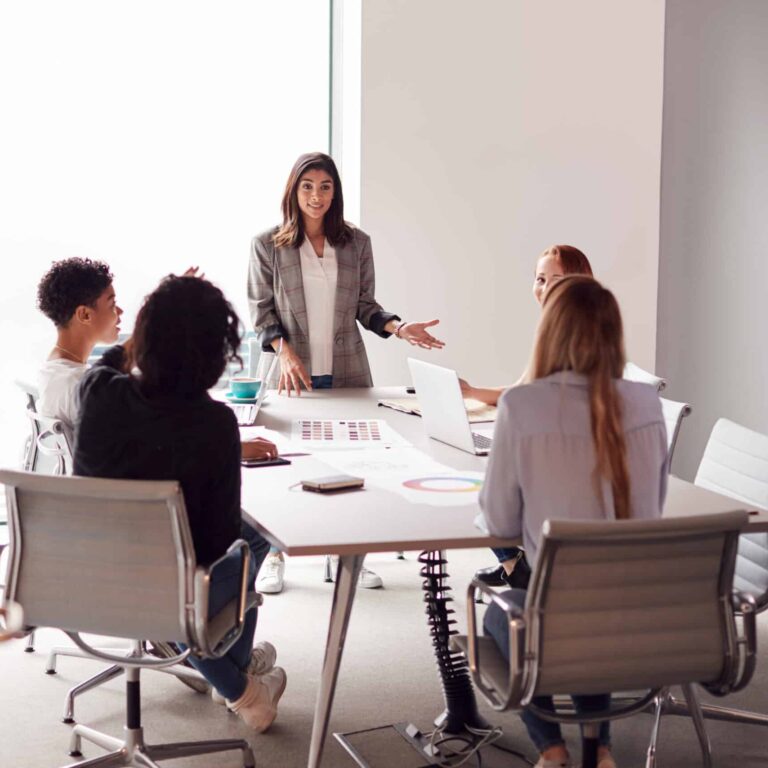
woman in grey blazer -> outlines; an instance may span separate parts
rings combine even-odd
[[[386,311],[376,302],[373,258],[369,236],[344,221],[342,184],[334,161],[322,152],[300,155],[289,176],[282,200],[283,224],[252,239],[248,287],[249,304],[253,325],[263,349],[279,351],[280,370],[277,390],[287,392],[335,387],[372,387],[370,368],[358,324],[384,338],[393,335],[425,349],[442,348],[444,344],[426,330],[439,322],[405,322],[397,315]],[[282,554],[273,549],[260,571],[257,588],[260,592],[277,593],[282,591],[285,565]],[[383,580],[370,570],[362,568],[359,585],[365,588],[381,588]]]
[[[531,565],[535,567],[542,526],[547,518],[604,520],[660,517],[667,488],[668,456],[665,425],[657,392],[653,386],[621,379],[625,363],[621,316],[614,296],[590,277],[565,277],[548,291],[529,372],[531,383],[509,389],[501,396],[493,444],[480,502],[488,532],[507,539],[521,536]],[[558,724],[546,721],[524,708],[520,714],[541,756],[536,768],[567,768],[571,762]],[[506,657],[509,653],[508,625],[504,612],[492,605],[485,614],[484,627]],[[617,768],[611,754],[608,722],[601,725],[598,768]],[[573,696],[576,709],[582,711],[604,710],[611,702],[607,695]],[[506,594],[522,607],[527,593],[514,589]],[[552,708],[551,698],[541,697],[532,702],[540,708]]]
[[[444,345],[426,330],[439,322],[404,322],[398,315],[385,311],[376,301],[374,293],[375,277],[370,237],[344,221],[342,185],[334,161],[323,153],[309,153],[299,157],[290,174],[282,200],[283,225],[252,238],[248,287],[249,304],[253,325],[264,350],[280,350],[280,369],[278,389],[300,393],[301,388],[352,387],[372,387],[370,368],[358,324],[384,338],[394,335],[422,348],[440,348]]]

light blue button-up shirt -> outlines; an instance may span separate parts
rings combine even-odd
[[[548,519],[613,519],[615,515],[611,485],[604,481],[601,488],[602,499],[596,492],[593,480],[595,454],[591,429],[588,383],[585,376],[567,370],[506,391],[500,399],[494,436],[485,482],[480,495],[482,516],[489,532],[504,539],[522,537],[529,563],[535,563],[543,522]],[[630,484],[630,509],[632,518],[657,518],[661,516],[667,486],[668,454],[665,424],[658,394],[651,385],[616,379],[615,385],[622,399],[622,411]]]

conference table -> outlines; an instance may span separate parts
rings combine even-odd
[[[317,697],[308,760],[308,768],[317,768],[322,758],[345,639],[360,570],[366,553],[417,550],[441,553],[436,560],[444,559],[444,550],[462,548],[503,547],[518,543],[489,536],[473,524],[478,511],[475,493],[472,503],[443,506],[418,503],[379,485],[367,483],[364,490],[326,495],[300,491],[300,480],[338,474],[331,448],[290,450],[303,454],[291,457],[291,465],[242,470],[242,502],[244,517],[272,544],[290,556],[337,554],[339,558],[322,671]],[[378,406],[379,400],[406,397],[404,387],[382,387],[376,388],[323,390],[290,397],[270,392],[255,422],[290,438],[295,420],[382,420],[417,450],[450,469],[470,473],[484,472],[486,460],[428,438],[419,417]],[[744,508],[744,504],[671,476],[664,516],[675,516],[724,512]],[[768,532],[768,512],[762,510],[750,516],[750,532]],[[388,449],[394,460],[403,453],[413,456],[396,445]],[[368,454],[363,448],[357,451],[363,468]]]

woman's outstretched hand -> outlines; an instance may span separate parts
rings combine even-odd
[[[431,335],[426,329],[439,323],[438,319],[425,322],[409,322],[401,326],[397,335],[411,344],[426,349],[441,349],[445,346],[444,342]]]
[[[299,397],[302,384],[306,390],[311,391],[312,389],[311,378],[305,368],[300,358],[290,346],[287,342],[283,341],[279,355],[280,369],[280,377],[278,387],[278,395],[285,389],[287,396],[291,395],[292,389]]]

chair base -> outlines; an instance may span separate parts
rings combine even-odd
[[[104,768],[114,766],[129,766],[133,768],[156,768],[161,761],[235,750],[242,751],[244,768],[255,768],[255,759],[250,745],[244,740],[214,740],[194,742],[181,742],[158,745],[147,745],[144,741],[143,728],[125,728],[125,737],[121,740],[82,725],[76,725],[72,733],[70,744],[70,757],[82,757],[81,746],[83,738],[110,752],[98,757],[69,764],[66,768]]]
[[[66,694],[62,722],[69,724],[74,723],[74,701],[76,697],[124,673],[124,668],[117,665],[112,665],[82,682],[72,687]],[[161,668],[154,670],[174,676],[197,693],[206,694],[210,691],[210,685],[200,673],[191,668],[179,665],[166,668]],[[77,658],[93,659],[94,658],[77,648],[63,647],[54,647],[49,654],[46,664],[46,674],[56,674],[56,661],[58,656],[65,656]],[[140,652],[135,648],[131,651],[126,651],[126,656],[135,656]],[[113,654],[114,649],[110,648],[100,649]]]

